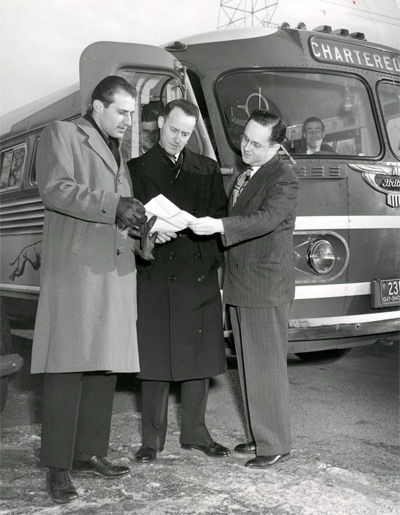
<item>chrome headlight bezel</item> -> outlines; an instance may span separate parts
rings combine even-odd
[[[334,267],[336,261],[336,257],[333,245],[328,241],[324,239],[318,239],[311,244],[308,250],[308,262],[310,266],[315,273],[319,275],[325,275],[330,273]]]

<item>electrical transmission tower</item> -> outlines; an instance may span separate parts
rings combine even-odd
[[[220,9],[218,23],[218,29],[222,29],[244,27],[248,27],[269,26],[278,4],[279,0],[220,0]]]

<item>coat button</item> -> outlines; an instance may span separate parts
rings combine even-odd
[[[102,214],[106,214],[106,210],[102,209],[101,212]]]
[[[123,252],[119,249],[117,249],[116,252],[117,256],[121,255],[122,253]]]
[[[204,276],[202,275],[198,277],[198,281],[200,282],[204,280]]]
[[[169,261],[170,260],[174,259],[174,252],[170,252],[168,256]]]
[[[171,274],[170,276],[169,274],[169,278],[171,281],[175,281],[176,280],[176,276],[174,274]]]
[[[194,259],[197,260],[201,258],[201,254],[199,253],[195,253],[194,255]]]

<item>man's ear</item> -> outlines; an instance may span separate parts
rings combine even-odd
[[[99,114],[101,114],[102,113],[104,109],[104,105],[100,100],[96,99],[97,100],[94,100],[92,105],[93,109],[93,111]]]
[[[275,143],[271,146],[271,150],[275,153],[276,153],[280,150],[281,144],[277,143]]]
[[[159,116],[158,119],[158,128],[161,129],[162,129],[163,126],[165,121],[164,122],[164,118],[163,116]]]

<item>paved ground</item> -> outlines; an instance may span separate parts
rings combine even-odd
[[[132,377],[120,377],[115,402],[110,451],[109,455],[120,463],[132,465],[132,475],[121,480],[105,481],[99,478],[75,477],[74,481],[80,495],[79,500],[64,506],[53,505],[46,493],[43,470],[38,465],[40,434],[41,376],[28,375],[30,340],[25,338],[29,333],[20,332],[14,338],[15,348],[27,360],[24,369],[11,381],[8,405],[2,415],[1,497],[0,514],[57,514],[101,515],[130,513],[137,515],[219,515],[386,515],[400,512],[399,479],[399,345],[369,347],[354,349],[342,360],[332,364],[322,363],[304,366],[294,357],[289,358],[289,373],[291,388],[293,433],[293,451],[290,460],[267,471],[251,471],[243,466],[245,461],[240,455],[234,454],[225,459],[211,459],[196,451],[183,451],[179,445],[179,390],[171,395],[168,437],[165,450],[153,465],[139,465],[134,462],[134,453],[140,445],[140,406],[139,383]],[[216,441],[232,447],[242,441],[243,435],[237,372],[233,365],[226,375],[213,381],[209,400],[208,425]]]

